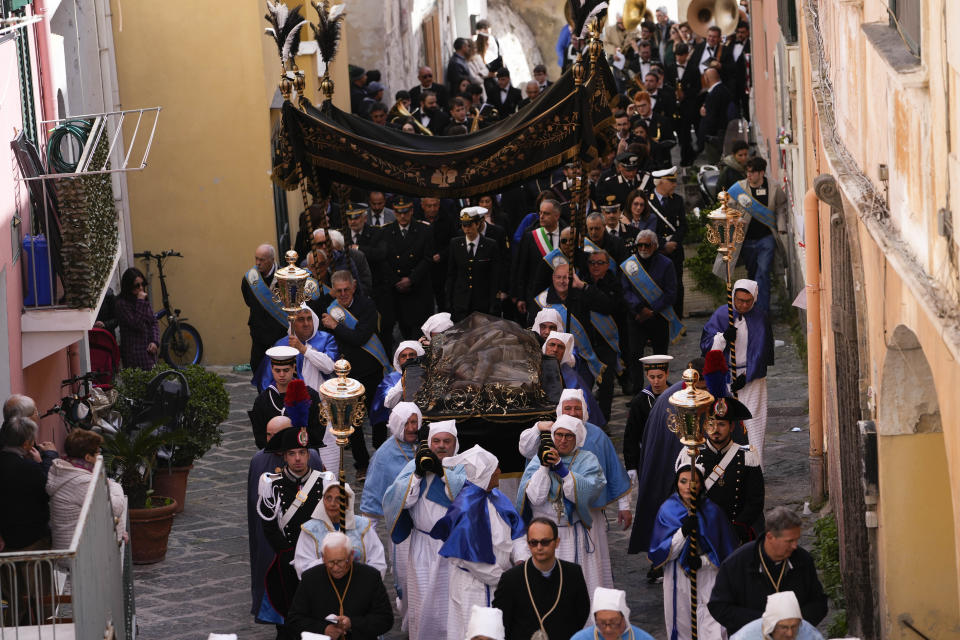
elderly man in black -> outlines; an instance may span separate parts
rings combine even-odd
[[[355,560],[349,537],[340,532],[331,532],[324,537],[321,552],[323,563],[305,571],[291,606],[285,630],[289,638],[300,638],[305,631],[325,635],[333,639],[374,640],[391,629],[393,622],[393,614],[390,601],[378,570]]]
[[[802,534],[802,522],[797,514],[783,506],[772,509],[766,516],[766,534],[755,542],[742,546],[724,560],[720,567],[709,603],[710,613],[731,635],[751,621],[763,616],[768,595],[776,592],[792,591],[796,594],[804,619],[814,625],[823,620],[827,612],[827,597],[819,580],[812,555],[797,545]]]

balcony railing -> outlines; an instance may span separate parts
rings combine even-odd
[[[128,544],[118,545],[103,461],[98,458],[69,549],[0,553],[0,640],[59,640],[103,638],[126,640],[134,638],[134,608]]]

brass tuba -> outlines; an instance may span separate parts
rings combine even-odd
[[[652,13],[646,6],[646,0],[625,0],[623,10],[623,23],[626,30],[631,31],[635,29],[643,21],[654,22],[654,17]]]
[[[419,129],[426,135],[433,135],[433,132],[418,120],[412,116],[412,114],[403,107],[402,103],[397,102],[396,107],[397,113],[404,118],[411,118],[415,126]]]
[[[716,26],[720,28],[722,35],[727,36],[734,32],[741,18],[739,6],[736,0],[692,0],[687,7],[686,12],[687,21],[694,32],[702,37],[706,37],[710,26]]]

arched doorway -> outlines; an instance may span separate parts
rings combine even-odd
[[[877,416],[879,483],[877,549],[879,576],[878,592],[882,615],[883,638],[918,638],[910,626],[931,638],[949,637],[960,625],[956,604],[958,595],[951,494],[938,400],[932,371],[915,332],[900,324],[892,332],[883,364]]]

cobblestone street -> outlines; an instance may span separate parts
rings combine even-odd
[[[145,640],[192,640],[205,638],[208,632],[237,633],[241,640],[275,638],[274,628],[255,624],[251,615],[245,502],[248,465],[255,448],[246,411],[252,406],[255,395],[247,374],[237,375],[225,367],[215,369],[226,381],[231,399],[230,419],[223,425],[224,444],[206,455],[191,471],[185,510],[176,517],[165,562],[135,568],[135,588],[139,637]],[[808,490],[807,377],[784,324],[774,327],[775,338],[787,343],[776,348],[776,365],[769,371],[769,416],[766,441],[766,507],[785,503],[801,511]],[[625,555],[628,532],[610,530],[610,546],[617,587],[627,590],[633,623],[659,638],[665,638],[662,605],[662,585],[647,585],[645,577],[649,564],[645,557]],[[704,318],[688,318],[686,336],[670,349],[681,364],[699,353],[698,341]],[[618,450],[626,416],[627,396],[617,396],[610,427]],[[388,638],[402,638],[398,620]],[[347,462],[348,481],[353,482],[352,460]],[[677,380],[682,366],[676,365],[670,379]],[[808,531],[816,516],[804,516]],[[809,539],[801,543],[810,550]],[[392,576],[385,581],[392,587]]]

